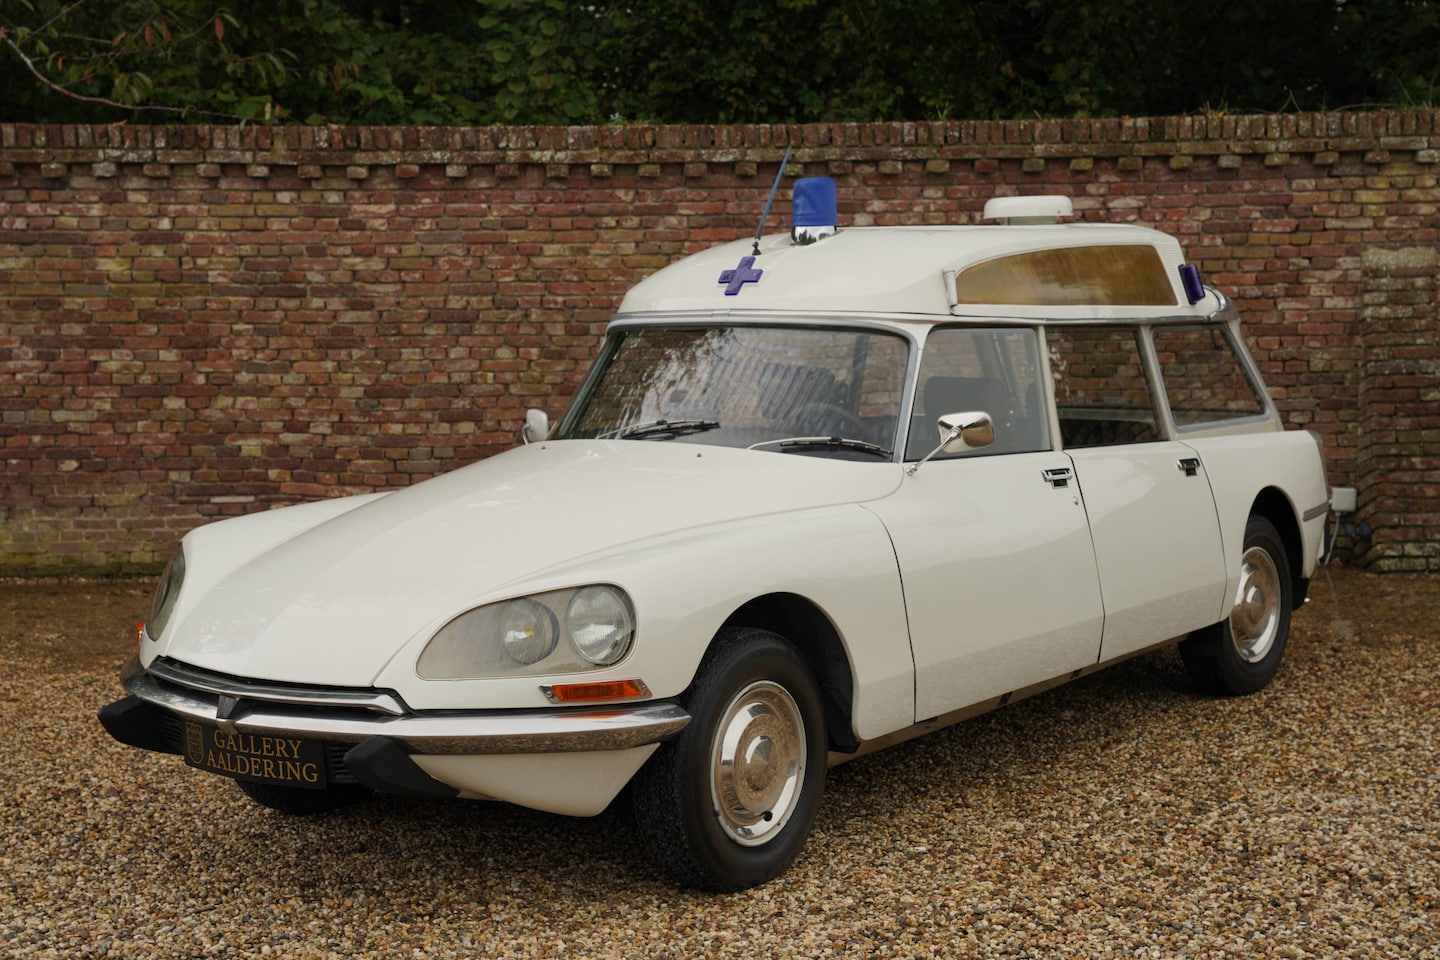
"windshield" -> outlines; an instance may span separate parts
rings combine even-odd
[[[889,458],[894,447],[909,348],[904,337],[876,331],[765,326],[637,327],[615,332],[597,371],[566,417],[556,439],[597,438],[676,441],[862,459]]]

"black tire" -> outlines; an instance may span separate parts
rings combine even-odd
[[[1226,620],[1191,635],[1179,645],[1182,660],[1191,678],[1206,692],[1222,695],[1241,695],[1255,692],[1266,686],[1278,670],[1287,642],[1293,603],[1293,584],[1288,556],[1273,523],[1261,516],[1252,514],[1246,526],[1240,583],[1232,612]]]
[[[631,795],[642,841],[657,865],[682,885],[719,893],[759,885],[783,872],[803,849],[816,817],[826,777],[827,748],[820,688],[811,670],[786,640],[766,630],[742,628],[723,632],[700,666],[686,702],[693,720],[677,737],[661,745],[633,781]],[[724,756],[752,758],[748,765],[721,762]]]
[[[329,812],[362,801],[371,795],[371,791],[360,785],[333,785],[323,789],[307,789],[260,782],[237,780],[238,787],[253,801],[263,806],[288,815],[311,815]]]

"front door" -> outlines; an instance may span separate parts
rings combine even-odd
[[[937,418],[966,411],[988,413],[995,425],[995,443],[971,452],[939,455],[919,465],[892,497],[866,505],[881,517],[892,537],[902,579],[916,674],[916,720],[920,721],[1001,696],[1093,664],[1099,651],[1103,613],[1095,561],[1084,506],[1069,457],[1054,450],[1045,403],[1037,331],[1029,328],[966,329],[933,329],[925,342],[905,459],[914,465],[938,445]]]
[[[1046,451],[927,462],[889,498],[870,505],[889,529],[899,562],[916,671],[916,721],[920,721],[1004,695],[1093,664],[1101,642],[1102,608],[1091,539],[1077,485],[1068,479],[1072,463],[1064,454]]]

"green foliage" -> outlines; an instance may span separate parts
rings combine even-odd
[[[1347,95],[1343,102],[1380,101],[1405,106],[1433,106],[1440,102],[1440,4],[1423,0],[1351,0],[1343,5],[1338,26],[1344,42],[1338,56],[1351,70],[1348,87],[1367,96]]]
[[[1208,109],[1272,111],[1383,103],[1405,106],[1434,104],[1440,85],[1440,0],[1108,0],[591,0],[458,0],[446,5],[411,0],[0,0],[0,119],[21,121],[256,122],[459,125],[604,122],[617,119],[668,122],[755,122],[1176,114]]]

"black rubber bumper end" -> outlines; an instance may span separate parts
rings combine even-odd
[[[101,708],[98,713],[99,722],[112,737],[121,743],[142,749],[165,753],[180,753],[166,738],[155,708],[133,696],[128,696]]]
[[[344,759],[346,766],[360,783],[378,793],[412,797],[451,798],[458,796],[460,790],[433,779],[415,763],[407,749],[399,742],[388,737],[373,736],[346,752]]]

